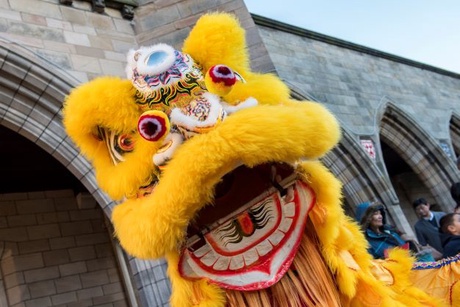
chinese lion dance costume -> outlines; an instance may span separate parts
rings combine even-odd
[[[341,134],[337,119],[320,103],[292,99],[288,88],[276,75],[255,73],[250,68],[244,30],[233,15],[225,13],[207,13],[199,19],[179,51],[164,43],[129,51],[127,62],[127,78],[100,77],[79,86],[70,93],[64,104],[63,121],[66,131],[82,152],[92,162],[100,188],[118,203],[113,210],[112,219],[116,236],[125,250],[133,256],[145,259],[166,258],[168,265],[168,276],[172,284],[171,307],[259,306],[448,306],[458,290],[451,286],[440,298],[415,285],[411,279],[413,260],[407,251],[395,249],[385,261],[374,261],[367,252],[367,243],[357,224],[345,214],[341,206],[341,184],[319,160],[339,142]]]

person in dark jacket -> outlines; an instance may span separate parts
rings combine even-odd
[[[362,215],[360,222],[364,234],[370,245],[367,251],[376,259],[383,259],[386,257],[386,253],[389,249],[397,247],[405,247],[406,242],[402,239],[394,227],[391,226],[386,223],[386,216],[384,206],[378,202],[373,204],[369,204],[367,208]],[[365,207],[361,207],[362,210]]]
[[[443,248],[443,257],[452,257],[460,253],[460,214],[456,213],[449,213],[441,218],[440,223],[440,236]]]
[[[455,207],[453,211],[455,213],[460,213],[460,182],[455,182],[457,183],[452,184],[450,190],[451,195],[453,199],[455,202]]]
[[[443,250],[439,234],[439,220],[447,213],[439,211],[431,211],[429,202],[423,198],[417,198],[413,203],[413,207],[419,218],[419,220],[415,223],[414,228],[417,239],[419,243],[423,246],[428,246],[428,245],[437,250],[439,255],[443,254]],[[434,259],[439,260],[437,257]]]

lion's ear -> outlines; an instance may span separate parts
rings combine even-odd
[[[246,33],[235,16],[228,13],[209,13],[200,17],[184,42],[182,51],[188,54],[203,67],[203,71],[208,71],[208,69],[217,64],[224,64],[228,66],[242,74],[250,70],[249,61],[249,56],[245,37]]]

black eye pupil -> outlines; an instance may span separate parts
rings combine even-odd
[[[224,66],[220,66],[219,68],[218,66],[218,72],[222,74],[223,75],[227,75],[231,73],[230,69],[228,67]]]
[[[147,122],[142,125],[142,128],[145,133],[145,134],[149,135],[153,135],[157,132],[158,128],[159,127],[155,124],[151,122]]]

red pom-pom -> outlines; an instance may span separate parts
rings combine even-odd
[[[209,70],[209,75],[214,83],[223,83],[227,86],[233,86],[236,82],[236,77],[232,69],[225,65],[219,64],[212,66]]]

